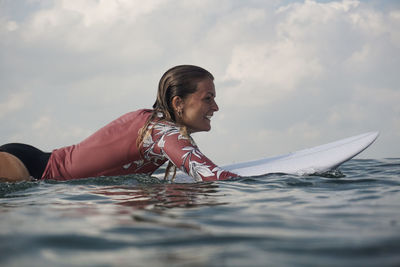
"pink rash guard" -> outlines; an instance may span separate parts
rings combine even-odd
[[[43,174],[42,179],[67,180],[91,177],[124,175],[138,173],[150,175],[168,160],[180,169],[191,176],[197,181],[222,180],[238,176],[232,173],[222,170],[201,153],[192,139],[182,135],[178,126],[170,121],[150,122],[149,128],[152,128],[152,133],[144,138],[143,146],[139,150],[136,145],[139,131],[144,125],[151,114],[151,110],[143,109],[128,113],[113,121],[78,144],[54,150]]]

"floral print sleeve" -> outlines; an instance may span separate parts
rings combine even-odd
[[[176,125],[165,122],[158,122],[151,125],[153,129],[152,135],[147,138],[144,143],[144,157],[152,155],[154,157],[164,157],[171,161],[176,167],[191,176],[197,181],[225,180],[237,176],[236,174],[223,170],[214,164],[214,163],[201,153],[199,149],[192,139],[181,134],[179,129]]]

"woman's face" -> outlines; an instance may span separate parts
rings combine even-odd
[[[207,78],[197,83],[197,91],[194,93],[189,95],[180,103],[180,107],[183,112],[180,118],[176,113],[177,122],[187,127],[189,133],[204,131],[209,131],[211,128],[211,124],[210,120],[214,113],[219,110],[218,106],[215,101],[216,93],[214,84],[212,80]]]

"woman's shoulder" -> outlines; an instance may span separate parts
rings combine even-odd
[[[151,115],[153,111],[154,110],[148,109],[140,109],[132,111],[126,113],[122,115],[113,122],[115,122],[119,121],[123,122],[134,121],[146,121]]]
[[[167,133],[175,132],[179,133],[181,129],[181,127],[175,123],[170,121],[162,120],[154,120],[150,122],[149,128],[155,130],[158,135]]]
[[[173,122],[164,120],[159,120],[161,121],[153,121],[149,126],[152,130],[152,135],[155,137],[161,138],[163,140],[174,140],[178,142],[180,142],[180,140],[185,141],[185,140],[189,142],[192,146],[197,146],[194,140],[186,131],[183,127]]]
[[[142,116],[146,116],[146,117],[150,116],[153,112],[153,110],[151,109],[137,109],[139,110],[135,110],[127,113],[124,115],[132,114],[130,115]]]

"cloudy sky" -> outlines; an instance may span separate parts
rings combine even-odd
[[[97,129],[124,113],[141,108],[151,107],[155,98],[158,80],[167,69],[177,64],[192,64],[201,66],[214,73],[219,111],[213,118],[211,132],[195,134],[194,137],[203,152],[218,164],[225,164],[285,153],[370,131],[379,130],[381,134],[376,143],[358,157],[367,158],[400,157],[400,1],[394,0],[343,1],[237,0],[96,0],[0,0],[0,143],[25,142],[47,150],[79,142]]]

